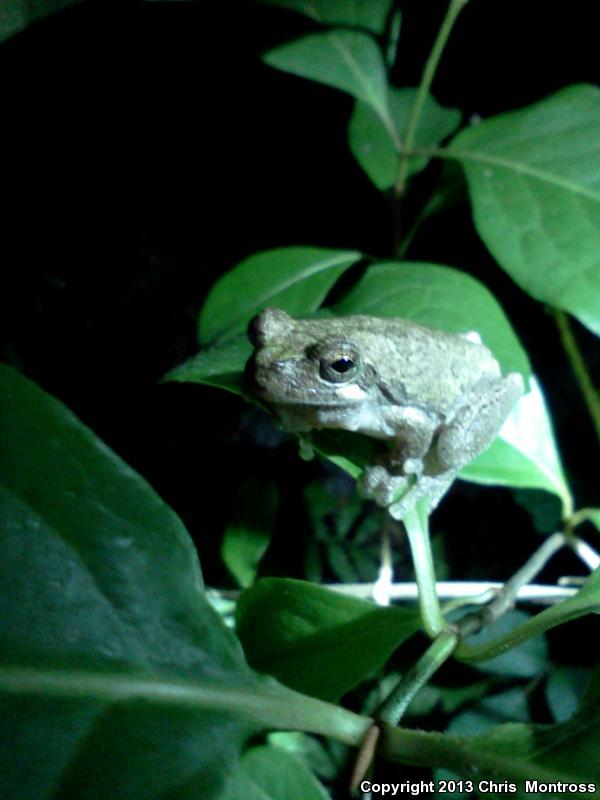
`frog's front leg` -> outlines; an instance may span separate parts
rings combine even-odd
[[[388,507],[401,494],[414,491],[414,486],[420,482],[424,466],[424,459],[431,446],[438,421],[420,409],[412,407],[398,407],[388,410],[387,424],[395,431],[393,443],[389,453],[379,463],[366,469],[359,483],[359,490],[363,497],[374,500],[380,507]]]
[[[450,423],[441,427],[436,444],[429,454],[427,466],[427,472],[431,474],[443,473],[448,470],[457,470],[468,463],[485,450],[493,441],[507,416],[525,389],[521,374],[511,373],[503,378],[483,379],[477,382],[467,393]]]

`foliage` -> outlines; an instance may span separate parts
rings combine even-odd
[[[11,734],[1,746],[2,797],[42,798],[296,798],[309,800],[331,796],[350,765],[349,750],[332,754],[308,734],[319,734],[351,748],[359,747],[381,703],[392,694],[398,671],[411,679],[414,653],[422,649],[422,620],[416,607],[382,607],[311,582],[332,576],[346,584],[375,579],[381,518],[348,493],[343,476],[309,484],[301,499],[315,535],[298,570],[304,579],[268,576],[269,546],[285,505],[277,483],[252,475],[233,497],[220,551],[225,566],[241,590],[232,631],[211,604],[194,546],[178,514],[64,405],[7,366],[0,367],[0,635],[0,703]],[[567,313],[600,336],[600,175],[599,171],[600,89],[586,84],[572,85],[524,108],[461,126],[462,111],[440,105],[429,90],[443,47],[463,3],[453,0],[418,87],[391,85],[402,16],[391,0],[271,0],[267,3],[304,16],[314,27],[301,38],[279,44],[263,55],[266,65],[349,95],[354,105],[348,128],[349,149],[360,168],[394,208],[396,251],[385,261],[357,251],[304,245],[275,248],[250,255],[219,278],[205,299],[198,318],[199,353],[170,371],[165,380],[214,386],[250,400],[242,372],[252,349],[244,332],[251,318],[264,307],[278,307],[296,316],[365,314],[403,318],[451,333],[477,332],[506,372],[521,372],[529,387],[490,448],[460,473],[465,481],[548,492],[560,502],[565,540],[573,544],[576,525],[587,521],[600,530],[599,508],[577,509],[542,388],[512,322],[488,286],[455,266],[405,257],[419,225],[446,206],[449,169],[434,171],[439,160],[463,171],[478,236],[500,267],[531,299]],[[525,796],[525,782],[600,785],[600,683],[598,669],[550,668],[545,632],[600,611],[600,571],[596,569],[573,596],[532,616],[509,613],[457,648],[452,666],[408,708],[408,719],[433,708],[448,720],[458,711],[443,734],[383,725],[379,753],[390,761],[433,769],[437,778],[458,775],[477,786],[483,780],[515,782],[517,796]],[[342,431],[303,437],[302,454],[314,450],[355,479],[377,456],[381,444]],[[9,3],[0,10],[0,37],[7,38],[71,3]],[[533,721],[528,700],[541,684],[548,717],[545,724]],[[595,396],[584,366],[577,375],[587,397]],[[452,685],[454,674],[471,679],[467,686]],[[421,197],[424,179],[431,181],[427,199]],[[298,732],[268,736],[269,730]]]

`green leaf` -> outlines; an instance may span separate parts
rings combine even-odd
[[[461,660],[468,662],[475,662],[495,657],[516,646],[530,638],[541,634],[557,626],[591,613],[600,613],[600,568],[597,568],[588,578],[580,590],[572,597],[540,612],[514,629],[494,639],[492,643],[470,645],[470,639],[466,646],[460,646],[454,655]]]
[[[484,242],[499,263],[524,290],[538,300],[570,312],[595,333],[600,334],[600,140],[600,88],[583,84],[569,87],[525,109],[497,116],[461,132],[450,145],[449,152],[462,163],[468,181],[477,229]]]
[[[381,51],[369,34],[345,30],[334,30],[329,32],[315,33],[274,48],[265,54],[264,61],[271,66],[282,70],[341,90],[368,104],[376,113],[393,137],[395,133],[388,106],[386,70]]]
[[[468,735],[427,733],[399,728],[386,730],[380,750],[382,754],[402,763],[445,768],[472,781],[479,795],[492,794],[492,786],[481,781],[509,782],[515,785],[509,792],[512,797],[526,798],[550,796],[578,797],[587,792],[586,796],[597,797],[600,784],[600,762],[597,757],[600,746],[600,673],[598,669],[577,712],[568,722],[552,725],[537,725],[518,723],[508,723],[492,727],[477,735]],[[596,784],[592,788],[579,789],[548,787],[548,783]]]
[[[0,367],[1,488],[0,588],[2,593],[0,691],[3,719],[11,718],[12,737],[1,768],[7,797],[50,797],[59,785],[63,796],[77,796],[93,770],[95,797],[109,797],[117,785],[122,796],[147,798],[159,795],[183,781],[203,781],[206,797],[215,797],[244,738],[256,726],[219,707],[215,697],[227,687],[233,691],[256,691],[258,682],[246,665],[236,639],[223,626],[204,598],[200,569],[194,547],[179,519],[140,477],[109,450],[62,405],[7,367]],[[193,680],[194,691],[215,705],[202,710],[201,721],[169,696],[179,681]],[[231,738],[226,742],[220,733],[226,726]],[[153,752],[153,763],[149,765],[146,753]]]
[[[311,17],[316,21],[322,24],[346,26],[364,29],[375,35],[382,35],[385,30],[387,19],[395,0],[272,0],[275,4],[294,8]]]
[[[418,612],[401,608],[379,607],[370,602],[345,596],[328,589],[301,581],[286,579],[262,579],[241,595],[237,610],[237,630],[250,664],[260,671],[270,673],[292,688],[323,699],[336,700],[379,668],[399,645],[418,630],[420,623]]]
[[[576,711],[590,677],[590,670],[579,667],[559,667],[552,670],[548,678],[546,686],[546,698],[554,719],[559,722],[567,721]]]
[[[338,774],[341,767],[345,764],[347,752],[346,746],[333,740],[321,741],[311,735],[296,731],[271,732],[267,737],[267,742],[294,754],[304,762],[316,775],[327,780],[334,780]]]
[[[249,257],[241,262],[216,282],[208,295],[199,316],[199,339],[201,344],[207,344],[218,338],[229,337],[242,332],[255,314],[269,306],[280,308],[293,315],[304,315],[317,310],[340,275],[352,264],[361,258],[360,252],[352,251],[340,251],[310,247],[287,247],[262,252]]]
[[[220,340],[213,345],[203,349],[200,352],[166,374],[162,380],[169,381],[201,383],[221,388],[236,394],[244,395],[244,386],[243,373],[245,364],[252,352],[252,346],[245,334],[239,334],[225,340]]]
[[[553,493],[561,500],[565,517],[571,515],[573,502],[556,446],[551,423],[544,399],[536,379],[532,377],[530,381],[530,391],[522,397],[507,419],[494,443],[482,454],[461,470],[460,477],[480,483],[543,489]]]
[[[385,443],[368,436],[347,431],[330,429],[316,431],[303,438],[313,446],[315,451],[335,464],[348,473],[353,478],[358,479],[365,468],[375,463],[376,459],[389,451]]]
[[[221,800],[327,800],[329,796],[301,758],[279,747],[270,745],[263,745],[252,748],[242,757],[239,767],[232,777]]]
[[[548,648],[545,638],[541,636],[524,640],[521,644],[494,657],[476,664],[480,670],[490,674],[515,678],[529,678],[543,673],[546,668],[548,657]],[[512,610],[502,616],[492,624],[484,627],[481,632],[469,639],[469,646],[482,647],[504,635],[508,635],[520,625],[524,624],[532,618],[521,610]]]
[[[515,502],[525,510],[530,518],[534,530],[542,534],[547,535],[561,528],[562,520],[562,506],[557,496],[544,491],[527,489],[515,489],[513,495]]]
[[[387,19],[393,4],[394,0],[261,0],[261,2],[271,5],[292,10],[305,15],[322,24],[333,25],[340,25],[365,29],[374,34],[384,34]]]
[[[32,2],[32,0],[3,0],[0,4],[0,43],[45,17],[56,13],[70,6],[78,4],[82,0],[45,0],[41,2]]]
[[[274,482],[255,479],[249,479],[241,486],[234,504],[230,521],[225,529],[221,547],[221,556],[228,569],[241,587],[247,587],[252,584],[256,576],[259,563],[269,544],[276,517],[278,498],[277,486]]]
[[[362,278],[333,308],[338,315],[367,314],[383,317],[400,317],[433,328],[453,333],[476,331],[498,360],[504,372],[517,371],[526,376],[531,372],[528,359],[500,306],[487,288],[465,273],[448,267],[422,262],[383,262],[370,267]]]
[[[510,721],[529,722],[531,718],[528,703],[528,694],[527,687],[522,686],[518,686],[506,690],[496,694],[492,694],[484,698],[481,703],[481,707],[485,713],[493,714],[496,718],[496,721]],[[546,666],[546,662],[542,661],[538,665],[541,669],[538,670],[538,675]],[[547,648],[544,648],[544,657],[547,658]]]
[[[503,680],[496,678],[485,678],[487,679],[473,682],[463,686],[439,686],[430,684],[426,687],[433,695],[430,707],[432,711],[435,702],[440,702],[441,708],[445,714],[453,714],[463,706],[468,704],[472,705],[478,701],[492,695],[495,688]],[[413,707],[416,701],[413,701]]]
[[[389,108],[394,127],[393,133],[384,125],[380,117],[368,103],[357,101],[349,126],[349,137],[350,149],[357,161],[377,188],[381,190],[390,189],[394,183],[398,167],[398,157],[417,92],[416,88],[389,89]],[[438,144],[459,126],[461,118],[460,111],[439,105],[432,96],[427,95],[416,132],[415,139],[415,147],[432,147]],[[409,159],[409,175],[421,170],[426,166],[428,159],[421,157]]]
[[[9,368],[0,365],[0,692],[0,715],[12,734],[1,741],[0,766],[4,796],[28,800],[65,797],[92,797],[153,800],[201,795],[204,800],[217,797],[245,739],[265,727],[300,727],[357,742],[369,721],[294,692],[252,672],[245,662],[238,640],[222,623],[205,598],[196,552],[180,520],[137,473],[128,467],[64,406]]]

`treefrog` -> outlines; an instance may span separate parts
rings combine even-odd
[[[485,450],[495,437],[504,420],[524,390],[523,378],[517,372],[502,376],[498,362],[474,334],[449,334],[397,318],[380,318],[364,315],[316,319],[296,319],[279,309],[265,309],[251,321],[248,333],[255,350],[245,369],[249,389],[274,412],[284,430],[299,432],[322,429],[342,429],[389,441],[389,451],[380,461],[367,467],[359,482],[359,491],[399,519],[422,497],[427,496],[433,509],[450,486],[459,469]]]

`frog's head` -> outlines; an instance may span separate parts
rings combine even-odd
[[[323,415],[327,409],[339,409],[368,403],[377,393],[375,369],[362,357],[360,333],[349,330],[344,318],[328,319],[296,320],[280,309],[265,309],[250,322],[248,333],[255,350],[246,367],[246,376],[250,390],[276,411],[288,429],[306,430],[323,423]]]

